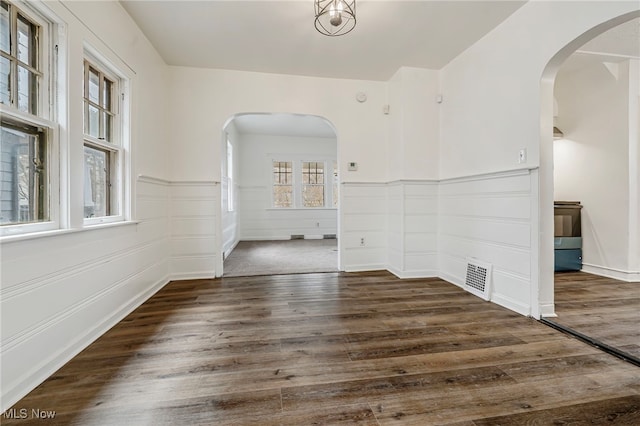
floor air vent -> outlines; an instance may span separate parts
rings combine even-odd
[[[467,266],[465,283],[464,288],[471,293],[486,300],[490,300],[490,292],[491,264],[481,262],[475,259],[469,258],[467,261]]]

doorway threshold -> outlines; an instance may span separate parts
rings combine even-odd
[[[617,357],[636,366],[640,367],[640,359],[626,352],[581,333],[547,318],[541,318],[539,321],[544,324],[582,341],[607,353]]]

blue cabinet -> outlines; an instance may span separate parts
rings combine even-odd
[[[582,267],[582,248],[581,225],[581,213],[582,205],[578,202],[556,201],[554,207],[554,247],[555,271],[579,271]]]
[[[553,269],[557,272],[566,271],[577,271],[581,270],[582,266],[582,249],[555,249],[554,252],[555,268]]]

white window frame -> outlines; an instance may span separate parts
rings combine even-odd
[[[37,46],[37,55],[38,69],[41,75],[38,81],[38,89],[36,105],[36,114],[20,111],[12,105],[0,104],[0,114],[9,121],[37,128],[45,135],[46,152],[48,220],[40,222],[0,225],[0,237],[4,237],[55,230],[60,228],[60,188],[61,170],[60,166],[59,127],[57,117],[56,104],[59,108],[63,101],[55,96],[58,92],[58,87],[63,76],[62,61],[59,61],[57,55],[58,47],[64,33],[62,25],[58,19],[36,2],[28,2],[16,0],[4,0],[17,9],[27,18],[40,27]]]
[[[114,117],[113,118],[112,141],[108,142],[89,135],[85,133],[85,122],[83,117],[83,166],[84,164],[84,150],[85,146],[108,152],[108,160],[110,164],[110,179],[111,187],[109,192],[110,214],[105,216],[85,218],[83,213],[83,223],[85,227],[107,223],[120,222],[125,221],[129,215],[128,189],[125,183],[129,177],[129,143],[128,124],[126,117],[129,82],[128,78],[114,65],[99,54],[97,50],[85,44],[83,70],[86,63],[113,82],[112,95]],[[83,72],[82,108],[85,109],[84,86],[87,72]]]
[[[280,155],[272,154],[268,154],[269,188],[269,201],[270,199],[269,209],[278,210],[315,210],[330,209],[335,210],[339,207],[333,207],[333,165],[337,158],[321,155],[316,156],[310,159],[305,155],[304,157],[287,154]],[[305,207],[303,204],[303,196],[302,192],[304,184],[303,185],[302,171],[303,163],[324,163],[324,207]],[[292,207],[275,207],[273,189],[274,185],[273,176],[273,162],[292,162]],[[331,165],[331,169],[326,169]]]
[[[289,210],[295,208],[297,201],[295,181],[296,171],[296,167],[295,162],[290,159],[286,159],[278,157],[275,157],[269,160],[269,165],[268,169],[269,173],[269,180],[270,184],[269,188],[270,194],[270,208],[278,210]],[[292,198],[291,207],[280,207],[275,205],[274,191],[276,184],[274,180],[273,169],[273,164],[277,162],[282,163],[291,163],[292,177],[291,175]]]
[[[328,207],[328,201],[327,203],[329,192],[327,186],[328,182],[327,175],[327,165],[328,161],[324,160],[301,160],[299,163],[299,186],[297,189],[299,192],[299,204],[298,208],[305,209],[323,209]],[[303,179],[304,171],[304,163],[321,163],[323,166],[323,181],[322,185],[323,189],[323,205],[314,207],[304,205],[304,195],[303,191],[305,185],[309,185],[313,186],[315,185],[319,186],[319,184],[305,184]],[[295,183],[295,177],[294,180]]]

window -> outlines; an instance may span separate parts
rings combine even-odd
[[[38,114],[38,87],[43,75],[39,65],[39,49],[38,42],[41,26],[28,18],[26,14],[8,2],[2,1],[0,5],[0,50],[1,54],[0,71],[0,102],[5,105],[9,105],[19,111],[36,115]]]
[[[233,176],[233,147],[229,139],[227,139],[227,162],[226,166],[227,178],[227,210],[230,212],[234,210],[234,199]]]
[[[324,207],[325,203],[324,162],[302,162],[302,203],[303,207]]]
[[[122,172],[121,164],[123,152],[119,132],[117,108],[118,79],[105,72],[104,67],[100,67],[85,59],[84,67],[84,219],[102,218],[120,215],[121,194],[118,184],[121,180]]]
[[[302,161],[298,159],[291,161],[272,160],[272,182],[273,188],[272,207],[277,208],[337,208],[338,204],[337,181],[337,164],[334,160],[328,159],[320,161]],[[327,165],[333,165],[333,173],[327,174]],[[333,176],[333,181],[328,180]]]
[[[56,215],[51,210],[52,203],[51,198],[58,190],[51,187],[52,158],[58,158],[52,154],[52,136],[55,125],[51,120],[48,98],[49,88],[49,31],[52,24],[36,13],[26,4],[24,9],[6,1],[0,1],[0,202],[0,216],[1,236],[54,228],[58,225],[51,219]]]
[[[280,161],[273,161],[273,206],[279,208],[288,208],[293,207],[293,175],[292,162]]]
[[[39,222],[48,220],[49,216],[48,212],[49,206],[47,193],[48,185],[46,142],[45,134],[39,129],[31,126],[11,123],[3,119],[0,132],[1,148],[0,174],[1,178],[0,224],[17,224]]]

